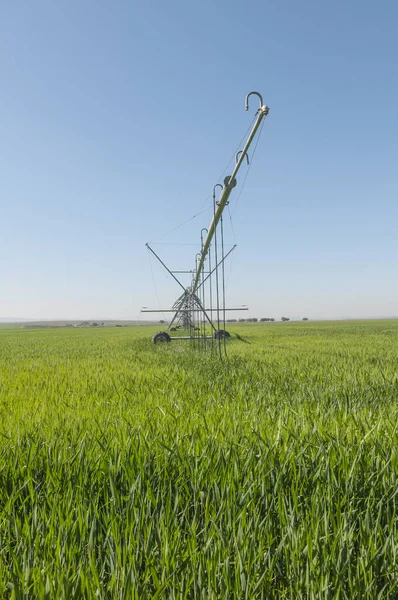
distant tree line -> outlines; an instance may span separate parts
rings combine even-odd
[[[240,318],[239,320],[235,319],[228,319],[227,322],[229,323],[233,323],[240,322],[238,323],[260,322],[271,321],[275,321],[275,319],[273,318],[260,318],[262,319],[254,318],[250,318],[244,319],[246,318]]]
[[[228,319],[227,322],[230,323],[234,323],[238,322],[240,323],[261,322],[275,322],[275,318],[268,318],[264,317],[259,319],[257,318],[250,318],[244,319],[246,318],[234,319]],[[289,317],[282,316],[281,319],[282,322],[286,322],[291,321]],[[305,321],[308,321],[308,317],[305,317],[301,320]]]
[[[257,318],[249,318],[231,319],[227,319],[226,323],[238,323],[236,322],[243,323],[266,322],[275,322],[275,318],[268,318],[264,317],[259,319]],[[289,317],[282,316],[281,319],[282,322],[286,322],[291,321]],[[159,321],[160,325],[165,323],[164,319]],[[308,321],[308,317],[305,317],[301,319],[304,321]],[[176,326],[176,328],[172,328],[173,331],[181,326]]]

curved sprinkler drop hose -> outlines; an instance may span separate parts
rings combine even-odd
[[[201,247],[203,247],[204,239],[203,232],[206,232],[206,234],[208,233],[208,229],[206,228],[202,228],[201,233]]]
[[[235,160],[236,164],[238,163],[239,157],[242,153],[243,152],[241,149],[240,151],[236,153]],[[245,153],[247,164],[248,166],[249,164],[249,158],[247,153]]]
[[[201,252],[197,252],[195,256],[195,269],[193,273],[193,282],[195,278],[197,273],[198,268],[198,264],[200,264],[201,256],[202,258],[202,254]]]
[[[213,188],[213,200],[215,200],[216,195],[216,191],[215,191],[217,187],[220,187],[222,191],[223,187],[221,184],[215,184]]]
[[[259,97],[260,101],[260,105],[259,107],[260,109],[263,105],[263,102],[262,95],[259,93],[255,91],[251,91],[246,97],[245,102],[245,110],[248,111],[249,107],[249,98],[251,95],[255,95]]]
[[[224,188],[224,186],[220,184],[215,184],[213,188],[213,210],[215,210],[215,207],[218,202],[216,204],[216,188],[219,187],[221,188],[221,192]],[[227,186],[227,183],[226,184]]]
[[[197,329],[200,330],[200,318],[197,306],[196,309],[193,303],[192,305],[192,296],[191,299],[191,313],[192,317],[191,317],[193,329],[193,335]],[[195,256],[196,273],[198,268],[198,264],[200,264],[201,256],[202,256],[201,252],[198,252]],[[192,331],[191,334],[192,336]],[[199,338],[198,341],[199,343]]]
[[[204,233],[205,231],[205,235],[207,235],[208,231],[208,229],[206,228],[202,228],[201,231],[201,250],[202,250],[204,242]],[[202,329],[202,333],[204,341],[204,347],[206,347],[205,334],[205,321],[204,318],[201,325]],[[202,297],[201,299],[203,307],[205,304],[205,291],[203,286],[202,293]],[[198,264],[197,259],[196,260],[196,269]],[[204,276],[202,270],[202,282]],[[202,256],[201,251],[198,255]]]

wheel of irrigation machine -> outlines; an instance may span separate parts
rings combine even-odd
[[[153,343],[166,343],[171,341],[171,339],[170,335],[166,332],[160,331],[162,332],[157,332],[153,337],[152,339]]]
[[[231,337],[229,332],[225,330],[219,330],[214,333],[214,339],[227,339]]]

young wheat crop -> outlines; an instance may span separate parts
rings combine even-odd
[[[36,330],[0,329],[0,598],[160,598],[164,599],[343,598],[398,598],[398,373],[398,321],[341,323],[258,324],[230,327],[241,336],[228,342],[228,360],[223,362],[178,342],[157,346],[150,343],[152,328]]]

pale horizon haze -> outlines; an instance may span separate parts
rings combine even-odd
[[[270,108],[250,168],[243,166],[225,216],[226,245],[238,244],[226,267],[228,306],[249,305],[249,313],[228,316],[325,319],[398,316],[398,109],[398,35],[398,3],[391,1],[314,2],[199,2],[72,1],[26,0],[2,4],[0,28],[0,66],[3,84],[0,96],[0,318],[137,320],[141,306],[168,308],[179,295],[179,288],[145,248],[148,241],[172,269],[193,269],[201,231],[211,221],[211,188],[232,170],[230,160],[253,119],[259,102],[252,97],[249,112],[244,111],[245,94],[256,89]]]

